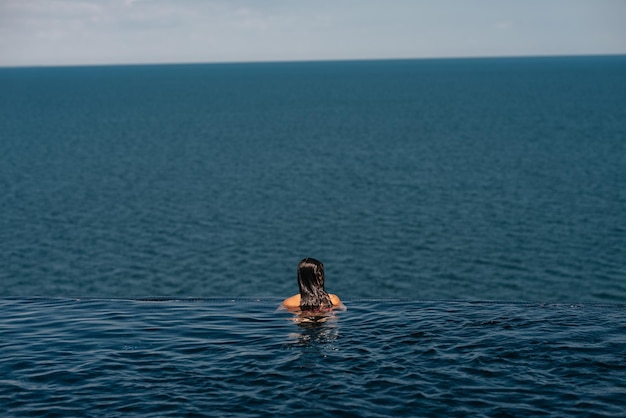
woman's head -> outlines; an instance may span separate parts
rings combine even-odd
[[[301,291],[303,287],[307,289],[320,287],[324,288],[324,267],[322,262],[313,258],[304,258],[298,265],[298,281]]]
[[[313,258],[304,258],[298,265],[298,282],[301,298],[300,307],[303,309],[318,309],[321,307],[332,307],[332,303],[328,294],[324,288],[324,267],[322,262]]]

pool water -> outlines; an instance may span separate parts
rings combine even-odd
[[[347,310],[336,312],[322,323],[298,322],[292,312],[277,310],[281,299],[94,299],[0,298],[0,416],[273,416],[281,414],[328,416],[568,416],[626,416],[626,304],[561,304],[370,299],[345,300]]]

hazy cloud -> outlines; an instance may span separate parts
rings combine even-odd
[[[455,56],[626,53],[626,2],[619,0],[530,0],[522,2],[515,0],[393,0],[320,0],[314,1],[274,0],[0,0],[0,65],[46,65],[159,62],[193,62],[428,57]]]

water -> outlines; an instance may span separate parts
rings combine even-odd
[[[329,289],[345,297],[406,297],[422,299],[472,299],[609,302],[626,302],[625,266],[626,148],[626,57],[619,57],[544,58],[109,67],[0,69],[0,191],[0,250],[3,254],[0,275],[1,296],[184,297],[282,296],[295,293],[295,265],[305,255],[322,259],[327,267]]]
[[[498,416],[543,415],[625,416],[625,378],[626,226],[626,56],[542,58],[0,69],[0,414],[11,416],[42,415],[253,416],[291,413],[360,416]],[[319,327],[299,327],[286,312],[274,312],[280,300],[297,292],[295,268],[305,255],[325,262],[328,290],[339,295],[349,308]]]
[[[368,300],[348,300],[349,309],[317,327],[298,327],[287,312],[275,312],[279,299],[91,300],[4,298],[0,303],[4,318],[0,322],[0,413],[7,416],[270,416],[282,415],[327,416],[624,416],[626,412],[626,306],[614,304],[534,304]]]

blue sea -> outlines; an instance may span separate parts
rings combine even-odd
[[[0,68],[0,414],[4,416],[270,416],[281,414],[329,416],[626,416],[626,56],[452,59],[30,68]],[[327,290],[340,296],[348,309],[315,326],[298,323],[289,312],[275,310],[282,299],[297,292],[296,265],[303,257],[316,257],[325,263]]]

